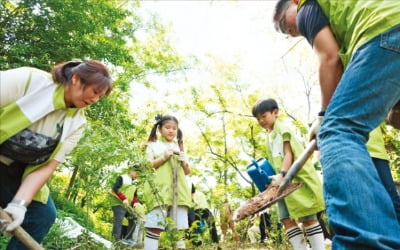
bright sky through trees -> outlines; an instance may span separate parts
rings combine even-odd
[[[313,54],[309,45],[300,38],[289,38],[275,31],[272,22],[272,17],[275,1],[243,1],[141,1],[142,16],[150,18],[150,13],[155,13],[163,25],[169,26],[168,36],[172,45],[181,55],[189,57],[194,56],[199,59],[199,64],[206,65],[211,65],[210,58],[216,58],[227,64],[234,64],[238,66],[239,81],[250,85],[248,92],[258,94],[259,98],[266,97],[280,98],[291,112],[300,113],[303,119],[307,121],[307,99],[304,93],[303,78],[315,80],[315,76],[302,74],[305,67],[314,73],[314,63],[304,67],[303,63],[311,61]],[[187,102],[187,98],[176,98],[176,92],[188,85],[206,84],[211,81],[206,75],[194,70],[189,70],[183,77],[171,80],[164,76],[149,76],[154,88],[149,89],[133,82],[131,106],[133,110],[143,110],[143,104],[147,102],[174,103],[183,100]],[[319,92],[318,88],[314,88],[312,112],[316,113],[319,108],[318,100]],[[187,121],[183,114],[175,114],[179,117],[182,127],[187,128],[194,126],[193,122]],[[288,51],[300,41],[291,52]],[[196,127],[192,131],[197,131]]]
[[[288,52],[291,47],[298,42],[300,38],[288,38],[284,35],[276,32],[273,27],[272,16],[275,1],[243,1],[142,1],[141,6],[145,12],[157,14],[164,25],[170,25],[170,31],[168,35],[174,48],[183,55],[187,56],[194,55],[203,63],[209,60],[209,56],[220,59],[229,64],[235,64],[239,65],[241,78],[247,82],[251,82],[255,90],[262,90],[260,97],[271,95],[269,91],[274,85],[281,86],[294,82],[298,83],[290,86],[282,95],[283,99],[291,100],[286,105],[295,107],[306,103],[305,95],[301,96],[299,92],[303,91],[302,81],[303,77],[298,69],[304,70],[304,65],[299,65],[300,56],[311,62],[313,55],[310,47],[304,40],[296,47],[297,51],[295,55]],[[173,84],[162,84],[166,79],[157,77],[152,80],[157,83],[158,94],[163,95],[163,88],[170,88]],[[319,90],[314,87],[314,103],[318,103]],[[189,84],[196,78],[198,82],[201,75],[189,76],[187,80]],[[313,64],[306,67],[312,70],[316,66]],[[318,105],[314,109],[319,109]]]

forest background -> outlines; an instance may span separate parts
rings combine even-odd
[[[110,67],[115,83],[113,91],[109,97],[86,109],[88,125],[83,138],[65,162],[59,167],[50,184],[60,218],[70,216],[90,230],[111,239],[112,213],[108,203],[108,191],[116,177],[125,170],[129,161],[142,163],[141,181],[146,181],[151,174],[144,162],[143,151],[156,114],[174,114],[179,120],[192,169],[190,181],[206,194],[213,212],[218,216],[218,208],[226,195],[235,207],[256,194],[257,190],[246,173],[246,167],[250,161],[264,156],[263,133],[251,115],[251,107],[259,98],[270,97],[278,100],[282,114],[292,121],[297,128],[299,137],[303,137],[319,108],[319,89],[317,80],[316,61],[309,45],[302,39],[290,39],[275,31],[271,22],[274,1],[137,1],[102,0],[0,0],[0,70],[24,66],[30,66],[48,70],[57,63],[73,59],[100,59]],[[390,154],[392,172],[395,179],[400,180],[400,132],[388,126],[384,137]],[[89,241],[74,241],[63,238],[58,228],[54,228],[45,243],[45,248],[62,249],[72,247],[84,249],[91,248]],[[0,238],[0,249],[4,248],[7,238]],[[247,222],[243,221],[238,227],[244,228]]]

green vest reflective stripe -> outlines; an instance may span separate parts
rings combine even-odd
[[[329,20],[331,30],[335,36],[340,48],[339,55],[345,68],[346,68],[356,50],[368,41],[381,33],[400,23],[400,6],[398,1],[372,0],[317,0],[322,9],[323,12]],[[298,6],[298,10],[302,7],[307,0],[300,0]]]

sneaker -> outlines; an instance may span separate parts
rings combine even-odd
[[[136,244],[136,242],[128,239],[124,239],[122,242],[123,244],[131,246],[135,246]]]

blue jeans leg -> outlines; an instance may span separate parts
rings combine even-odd
[[[56,218],[56,209],[53,201],[51,197],[49,197],[47,204],[44,204],[39,202],[33,201],[28,207],[22,227],[23,228],[40,244],[49,231],[54,222]],[[28,249],[14,236],[10,241],[7,247],[7,250],[21,250]]]
[[[126,210],[121,206],[113,206],[112,208],[114,216],[113,230],[112,232],[115,240],[117,241],[121,240],[121,233],[123,220],[126,214]]]
[[[382,122],[389,111],[400,98],[400,25],[372,39],[357,50],[345,71],[328,107],[318,138],[318,145],[320,149],[324,176],[324,193],[328,217],[335,235],[332,244],[332,249],[400,249],[400,226],[397,220],[393,204],[380,179],[365,145],[369,133]]]
[[[376,158],[372,158],[375,167],[381,180],[393,203],[396,213],[398,222],[400,223],[400,198],[398,193],[397,192],[395,184],[392,177],[390,168],[389,163],[387,160],[380,159]]]

